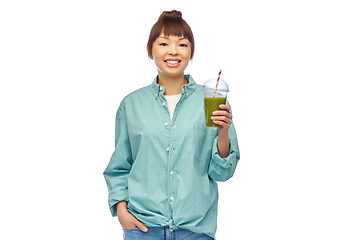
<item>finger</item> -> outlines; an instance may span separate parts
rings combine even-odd
[[[124,227],[123,225],[123,230],[131,230],[136,228],[136,225],[131,226],[129,227],[130,226]]]
[[[220,121],[229,122],[231,121],[230,117],[226,115],[222,115],[224,116],[212,116],[211,119],[216,121]]]
[[[230,124],[226,123],[228,122],[220,121],[213,121],[213,123],[222,127],[223,128],[228,130],[230,128]]]
[[[219,116],[225,116],[225,117],[230,119],[231,121],[233,117],[232,116],[229,112],[225,111],[214,111],[212,114],[212,115],[217,117],[217,116],[221,117]]]
[[[141,221],[136,220],[136,222],[134,223],[136,227],[140,229],[141,231],[146,232],[148,231],[148,229],[145,225],[140,222]]]
[[[231,108],[229,105],[222,104],[218,106],[220,107],[218,108],[223,109],[227,111],[230,112]]]
[[[212,121],[216,124],[221,123],[221,124],[218,125],[222,125],[222,122],[223,123],[231,125],[232,123],[232,119],[227,116],[214,116],[210,118],[212,119]]]
[[[231,116],[230,107],[226,105],[219,105],[222,106],[227,106],[223,108],[225,109],[223,110],[219,110],[212,112],[212,115],[226,115]]]
[[[231,115],[230,112],[229,112],[225,110],[218,110],[213,112],[212,111],[212,115],[227,115],[227,114]]]
[[[211,119],[217,121],[222,121],[227,123],[230,124],[232,123],[232,117],[230,116],[224,115],[226,116],[212,116]]]

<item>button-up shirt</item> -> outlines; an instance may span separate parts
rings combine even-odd
[[[116,216],[116,204],[120,201],[127,201],[128,211],[146,226],[169,226],[171,230],[178,228],[182,228],[198,233],[203,233],[215,238],[217,222],[218,189],[216,181],[226,181],[233,175],[240,156],[235,129],[233,123],[229,129],[230,145],[229,155],[225,158],[220,157],[217,147],[218,135],[218,128],[206,127],[203,106],[203,95],[201,91],[201,86],[196,84],[190,75],[184,75],[188,83],[182,87],[183,92],[179,101],[176,106],[171,120],[164,94],[165,88],[157,84],[158,76],[154,79],[153,83],[130,94],[124,98],[119,107],[116,115],[115,134],[115,150],[104,173],[109,192],[108,202],[112,215]]]

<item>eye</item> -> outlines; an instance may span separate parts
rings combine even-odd
[[[163,46],[167,46],[167,43],[161,43],[158,45]]]
[[[187,45],[185,44],[181,44],[178,46],[183,47],[187,47]]]

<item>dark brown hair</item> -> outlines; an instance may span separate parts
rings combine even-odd
[[[183,37],[187,39],[190,43],[191,47],[191,54],[190,59],[192,59],[194,54],[195,43],[194,42],[194,38],[190,27],[182,17],[182,13],[179,11],[174,10],[170,11],[164,11],[160,16],[158,20],[154,25],[151,30],[148,41],[147,45],[147,49],[149,57],[152,57],[152,48],[154,43],[159,36],[163,32],[166,37],[171,35],[179,37]]]

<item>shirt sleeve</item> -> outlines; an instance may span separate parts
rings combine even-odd
[[[240,158],[240,154],[238,144],[237,138],[234,126],[234,124],[232,124],[229,129],[230,147],[229,155],[225,158],[220,157],[217,146],[218,140],[218,135],[215,139],[213,143],[211,160],[210,161],[208,173],[211,178],[215,181],[219,181],[222,182],[226,181],[232,177],[235,171],[238,162]]]
[[[121,201],[128,201],[128,176],[131,169],[132,163],[132,157],[131,152],[130,143],[126,121],[125,110],[124,106],[120,105],[116,115],[115,134],[115,150],[111,157],[110,161],[106,169],[103,174],[105,178],[107,185],[109,193],[108,202],[112,216],[117,216],[116,204]]]

